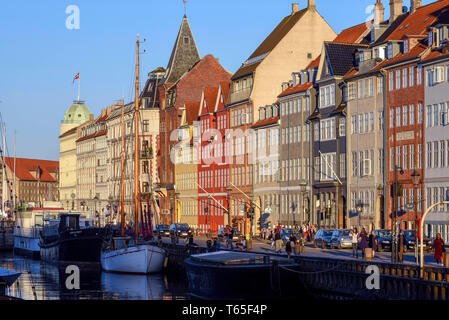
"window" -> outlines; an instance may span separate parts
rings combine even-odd
[[[422,169],[422,154],[423,152],[422,148],[422,144],[418,144],[418,162],[417,169]]]
[[[378,128],[379,130],[383,130],[384,128],[384,122],[383,115],[383,111],[378,111]]]
[[[383,85],[384,81],[383,77],[377,77],[377,94],[381,94],[383,91]]]
[[[359,80],[358,83],[358,96],[359,100],[361,98],[363,98],[363,80]]]
[[[394,74],[392,70],[390,73],[389,71],[389,91],[393,91],[394,89]]]
[[[408,86],[408,69],[406,68],[402,70],[403,74],[403,88],[407,88]],[[406,41],[407,43],[409,42],[407,41]]]
[[[391,59],[393,58],[393,47],[392,43],[388,43],[387,52],[388,53],[388,57],[386,58]]]
[[[403,170],[408,170],[409,158],[408,149],[408,145],[404,145],[403,148],[403,164],[402,166]]]
[[[373,132],[374,132],[374,112],[370,112],[369,115],[370,127],[370,131]]]
[[[410,87],[414,86],[415,82],[415,67],[413,66],[411,67],[410,68],[409,79]]]
[[[368,96],[373,96],[374,94],[374,83],[373,78],[370,78],[369,81],[369,91]]]
[[[416,145],[412,144],[410,146],[410,169],[414,169],[416,168],[415,163],[416,163],[415,158],[415,146]]]
[[[394,128],[395,126],[394,108],[391,108],[390,111],[390,128]]]
[[[409,125],[414,125],[415,121],[415,106],[416,105],[412,104],[410,106],[410,112]]]
[[[421,85],[422,83],[422,65],[418,65],[417,70],[417,85]]]
[[[403,111],[402,109],[403,113],[403,126],[408,126],[408,106],[403,106]]]
[[[401,89],[401,70],[396,70],[396,90]]]
[[[427,168],[431,168],[432,166],[432,144],[433,143],[429,142],[426,144],[427,148],[426,152],[427,156]]]
[[[334,84],[320,88],[320,107],[327,107],[335,104],[335,84]]]
[[[433,114],[434,118],[433,123],[434,126],[438,126],[439,124],[439,111],[438,104],[434,104],[436,105],[433,105]]]
[[[423,105],[424,104],[420,103],[418,105],[418,124],[422,124],[423,122]]]
[[[397,107],[396,110],[396,123],[397,127],[400,127],[401,125],[401,107]]]
[[[434,143],[434,167],[437,168],[439,167],[439,143],[440,142],[436,141]]]
[[[346,135],[346,118],[340,118],[339,121],[340,119],[339,130],[339,136],[342,137]]]
[[[357,134],[358,132],[357,120],[357,116],[355,115],[354,114],[351,118],[352,122],[351,120],[352,126],[352,134]]]
[[[441,158],[440,164],[442,168],[446,166],[446,142],[444,141],[440,141],[441,153],[440,152]]]

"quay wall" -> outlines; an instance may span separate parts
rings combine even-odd
[[[307,290],[309,295],[319,298],[334,299],[356,299],[371,300],[375,299],[402,300],[449,300],[449,268],[441,268],[425,267],[423,271],[424,278],[420,278],[420,272],[419,267],[414,265],[396,264],[372,261],[319,258],[314,258],[302,256],[293,256],[297,265],[287,268],[279,267],[280,272],[296,274],[297,281],[291,285]],[[185,274],[184,260],[192,254],[206,253],[208,248],[196,246],[186,249],[184,245],[168,244],[160,244],[168,251],[168,262],[166,268],[167,273]],[[379,272],[379,289],[369,290],[366,285],[367,280],[371,273],[366,273],[367,267],[377,265]]]

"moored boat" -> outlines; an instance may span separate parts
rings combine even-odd
[[[40,239],[39,243],[41,260],[54,262],[63,261],[96,262],[100,262],[100,255],[104,234],[104,228],[100,228],[94,227],[87,223],[89,225],[80,226],[80,214],[60,214],[59,219],[51,219],[44,222],[48,222],[44,227],[40,234]]]
[[[101,252],[101,264],[104,271],[111,272],[137,274],[143,274],[158,273],[163,270],[166,254],[164,249],[153,245],[143,244],[134,244],[133,238],[127,237],[117,237],[112,239],[112,247],[106,248]]]
[[[186,259],[184,264],[186,269],[189,285],[190,292],[193,297],[204,300],[230,299],[235,300],[260,299],[275,298],[292,290],[297,290],[294,285],[296,282],[295,278],[296,274],[289,272],[285,272],[283,268],[290,268],[295,266],[294,260],[283,257],[233,251],[218,251],[204,254],[193,255]]]
[[[18,298],[7,296],[7,289],[18,279],[21,274],[20,272],[12,271],[14,270],[5,269],[0,267],[0,300],[15,300]]]

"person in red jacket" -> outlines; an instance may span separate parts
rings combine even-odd
[[[442,240],[441,236],[439,232],[436,236],[436,238],[433,243],[434,251],[435,249],[435,254],[434,256],[437,263],[443,265],[442,260],[443,251],[444,253],[445,251],[443,238]]]

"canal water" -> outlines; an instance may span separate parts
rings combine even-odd
[[[27,300],[84,300],[88,299],[99,300],[183,300],[190,299],[188,291],[188,283],[186,277],[182,275],[175,276],[166,274],[145,276],[141,275],[127,275],[107,273],[102,272],[99,264],[76,264],[80,269],[80,290],[67,290],[65,283],[69,274],[66,274],[66,266],[58,266],[37,260],[33,260],[7,252],[0,252],[0,267],[11,269],[22,273],[18,280],[9,290],[9,295]]]

